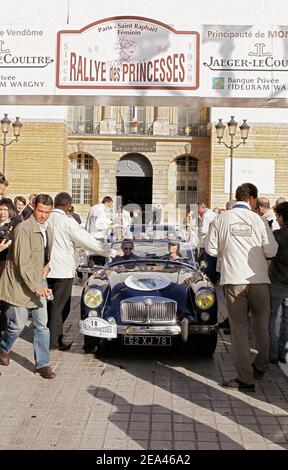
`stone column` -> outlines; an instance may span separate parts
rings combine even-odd
[[[156,118],[153,124],[153,134],[164,135],[169,135],[169,107],[157,107],[155,110],[155,116]]]
[[[105,106],[103,110],[103,119],[100,124],[100,133],[103,134],[116,134],[117,129],[116,128],[116,121],[117,107],[115,106]]]
[[[94,106],[93,111],[93,121],[94,133],[99,134],[100,132],[100,124],[102,117],[102,107],[100,106]]]

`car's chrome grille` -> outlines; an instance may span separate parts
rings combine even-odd
[[[170,323],[175,323],[176,320],[177,304],[175,301],[169,300],[153,301],[151,305],[147,305],[144,300],[138,301],[122,301],[120,309],[121,313],[121,321],[125,323],[129,322],[136,323],[161,323],[165,324]]]

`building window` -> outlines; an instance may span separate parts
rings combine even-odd
[[[192,135],[192,130],[196,129],[199,123],[198,112],[198,111],[193,109],[187,108],[180,108],[182,107],[178,108],[178,133],[181,135]]]
[[[71,157],[71,190],[73,202],[75,204],[92,204],[92,183],[93,161],[93,157],[87,154],[80,153]]]
[[[197,186],[198,172],[198,160],[192,157],[188,156],[184,156],[177,159],[176,163],[177,169],[176,196],[176,203],[188,205],[196,203],[198,199],[198,190]]]
[[[123,130],[124,134],[144,134],[145,132],[146,108],[137,106],[123,106],[121,114],[121,119],[123,122]]]
[[[186,107],[184,108],[179,106],[178,111],[178,135],[189,135],[197,137],[206,137],[208,134],[208,124],[210,119],[209,115],[209,111],[207,108],[203,108],[199,111]]]

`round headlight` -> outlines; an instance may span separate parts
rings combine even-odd
[[[97,289],[89,289],[84,295],[84,296],[83,300],[85,305],[90,308],[96,308],[102,304],[103,298],[101,291]]]
[[[213,305],[215,301],[215,297],[213,293],[209,290],[200,289],[195,296],[195,302],[197,307],[202,310],[206,310],[213,306]]]

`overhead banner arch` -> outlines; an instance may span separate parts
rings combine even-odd
[[[192,105],[199,102],[207,106],[286,106],[288,94],[288,26],[258,25],[191,25],[191,28],[183,30],[164,23],[158,18],[123,15],[100,19],[78,28],[65,28],[60,24],[35,26],[21,25],[0,25],[0,92],[3,104],[14,104],[17,96],[17,104],[67,104],[88,103],[119,104],[132,102],[138,104],[186,103]]]

